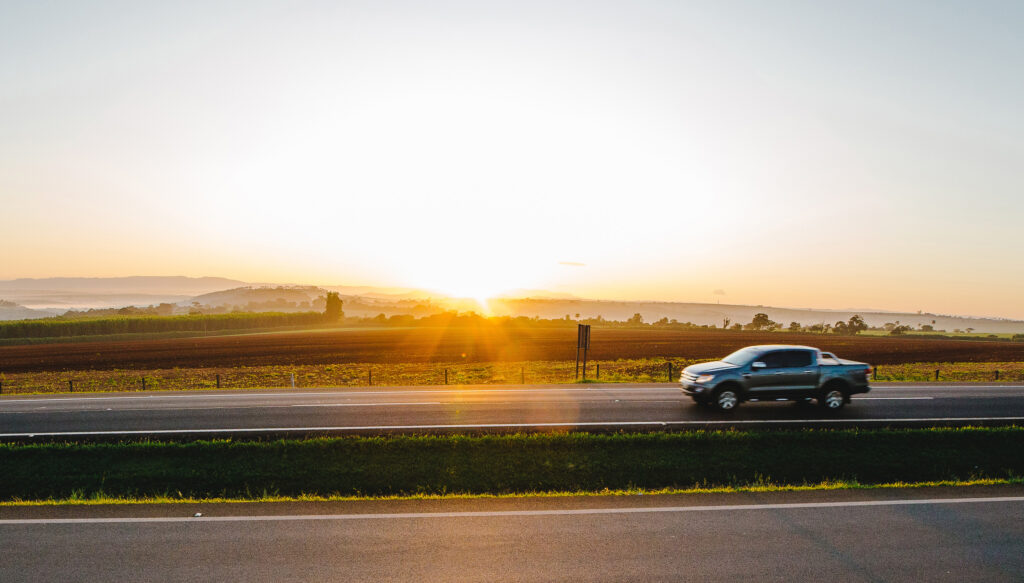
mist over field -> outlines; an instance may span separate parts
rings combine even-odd
[[[59,278],[0,281],[0,320],[34,319],[63,314],[70,310],[157,306],[159,315],[269,311],[288,312],[323,311],[325,294],[330,291],[339,293],[347,316],[361,318],[404,316],[423,317],[448,311],[471,312],[489,316],[536,317],[547,319],[603,319],[613,321],[625,321],[639,314],[646,323],[664,319],[716,327],[749,323],[756,313],[765,313],[773,320],[786,325],[793,322],[806,326],[844,321],[856,314],[862,316],[868,326],[879,327],[895,322],[915,328],[930,326],[937,331],[970,330],[981,333],[1024,333],[1024,321],[936,314],[842,309],[830,310],[692,302],[619,301],[577,298],[568,294],[535,290],[520,290],[485,300],[453,297],[436,291],[368,286],[328,286],[249,283],[225,278],[151,277],[127,277],[123,278]]]

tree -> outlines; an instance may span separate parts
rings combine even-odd
[[[791,332],[800,332],[801,328],[801,325],[797,322],[794,321],[790,323],[788,330]]]
[[[327,322],[336,322],[343,318],[344,314],[342,310],[342,305],[343,303],[338,293],[329,291],[326,295],[325,300],[325,306],[324,317]]]
[[[897,325],[888,333],[891,335],[902,335],[907,332],[912,330],[912,327],[907,325]]]
[[[842,321],[837,321],[833,327],[833,333],[840,335],[848,335],[848,328],[846,323]]]
[[[766,313],[758,313],[754,315],[752,322],[748,325],[748,329],[755,330],[772,329],[777,325],[774,321],[770,320]]]
[[[627,320],[627,323],[636,325],[643,324],[643,316],[639,313],[635,313],[632,317]]]
[[[859,315],[853,315],[846,324],[846,330],[848,334],[855,335],[868,329],[868,327],[863,318]]]
[[[727,329],[731,323],[731,319],[727,317],[723,319],[723,324],[722,329]]]

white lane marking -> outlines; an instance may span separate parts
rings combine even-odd
[[[420,402],[398,403],[334,403],[312,404],[295,404],[289,406],[291,407],[369,407],[392,406],[411,406],[434,405],[440,405],[443,403],[434,401],[436,402]]]
[[[390,390],[373,390],[336,392],[328,390],[317,392],[272,393],[242,392],[235,394],[208,394],[198,391],[194,394],[166,395],[153,394],[137,396],[81,397],[62,397],[58,395],[41,398],[12,398],[0,400],[0,403],[52,402],[64,402],[114,400],[177,399],[186,398],[250,398],[273,397],[314,396],[326,397],[335,396],[368,396],[448,393],[452,394],[503,393],[575,392],[588,392],[593,393],[598,390],[615,390],[627,392],[644,391],[656,391],[679,392],[679,388],[675,386],[655,387],[620,387],[599,385],[589,388],[557,388],[547,387],[516,389],[478,389],[474,388],[454,389]]]
[[[240,392],[236,394],[209,394],[199,390],[193,394],[183,394],[171,395],[153,394],[129,396],[89,397],[64,397],[60,395],[38,398],[26,398],[10,397],[0,398],[0,404],[10,404],[34,402],[79,402],[116,400],[189,399],[205,398],[210,399],[226,399],[309,396],[370,396],[393,395],[444,394],[574,392],[593,393],[597,391],[646,392],[679,392],[679,385],[666,383],[661,386],[638,386],[596,385],[586,388],[567,388],[545,387],[514,389],[489,389],[473,388],[451,389],[383,390],[368,389],[361,391],[351,391],[335,392],[328,390],[316,392],[265,393],[255,392]],[[959,389],[1024,389],[1024,385],[979,385],[963,384],[961,385],[898,385],[874,386],[873,390],[898,390],[905,389],[928,390]]]
[[[428,425],[294,427],[242,428],[128,430],[120,431],[44,432],[0,433],[0,438],[112,436],[131,435],[168,435],[232,433],[291,432],[319,432],[407,430],[489,429],[507,428],[514,429],[552,427],[564,428],[583,427],[614,427],[712,425],[802,424],[853,423],[938,422],[1024,421],[1024,416],[1009,417],[888,418],[814,419],[760,420],[705,420],[683,421],[627,421],[563,422],[470,424]]]
[[[961,384],[947,385],[943,384],[929,385],[912,385],[893,384],[884,386],[872,386],[872,390],[893,390],[910,389],[921,390],[925,389],[936,390],[951,389],[955,390],[964,389],[1024,389],[1024,385],[991,385],[969,384]]]
[[[358,514],[234,516],[166,517],[63,518],[29,519],[0,519],[0,525],[71,524],[171,523],[190,522],[271,522],[302,521],[380,520],[401,519],[440,518],[515,517],[666,513],[810,509],[858,507],[873,507],[1024,502],[1024,496],[1008,497],[945,498],[927,499],[852,501],[827,502],[725,505],[648,507],[640,508],[612,508],[488,511]]]
[[[934,397],[858,397],[857,399],[858,401],[867,400],[934,400]]]

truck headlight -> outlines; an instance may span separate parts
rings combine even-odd
[[[704,375],[702,375],[698,376],[695,380],[696,383],[705,383],[711,381],[714,377],[714,375],[708,374]]]

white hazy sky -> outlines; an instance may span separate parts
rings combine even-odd
[[[1024,317],[1024,188],[1024,2],[725,1],[305,2],[69,2],[0,0],[0,279],[56,276],[213,275],[260,281],[425,287],[462,295],[479,295],[511,288],[541,288],[600,298],[705,301],[813,307],[851,307]]]

